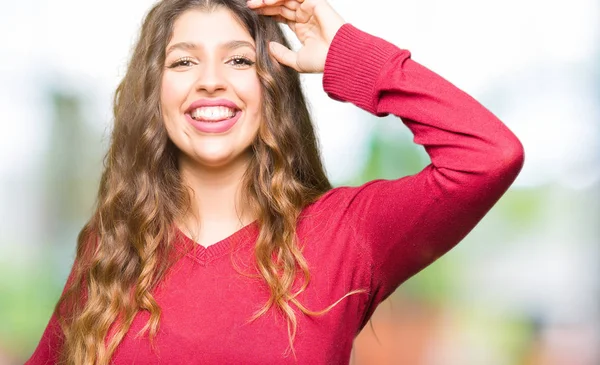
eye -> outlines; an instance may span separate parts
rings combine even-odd
[[[229,59],[228,63],[232,63],[234,67],[238,68],[246,66],[251,66],[255,64],[255,62],[251,60],[247,57],[243,55],[236,55]]]
[[[175,61],[168,66],[168,68],[191,67],[189,66],[192,66],[194,64],[192,59],[189,57],[183,57],[185,58],[181,58]]]

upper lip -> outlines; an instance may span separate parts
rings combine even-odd
[[[236,111],[240,109],[235,103],[229,100],[225,99],[200,99],[195,101],[187,108],[186,113],[191,113],[195,109],[202,107],[213,106],[222,106],[230,108]]]

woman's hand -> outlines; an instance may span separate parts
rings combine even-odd
[[[250,8],[255,9],[259,14],[273,16],[279,21],[287,24],[296,35],[303,45],[296,53],[278,42],[270,42],[270,52],[278,62],[303,73],[323,73],[327,53],[332,40],[338,30],[345,22],[326,0],[250,0],[246,3]]]

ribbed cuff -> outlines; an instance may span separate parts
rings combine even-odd
[[[376,86],[383,65],[395,54],[402,51],[408,52],[385,40],[362,31],[347,22],[338,30],[331,43],[326,59],[323,76],[323,89],[331,98],[341,101],[348,101],[365,110],[375,114],[378,96]]]

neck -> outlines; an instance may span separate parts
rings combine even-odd
[[[238,159],[227,166],[219,167],[209,167],[202,165],[182,155],[179,160],[179,166],[183,182],[186,186],[190,187],[192,191],[190,212],[183,219],[183,224],[192,227],[215,225],[230,225],[238,224],[242,227],[254,221],[248,205],[243,199],[242,183],[243,175],[247,168],[249,160],[247,156]]]

